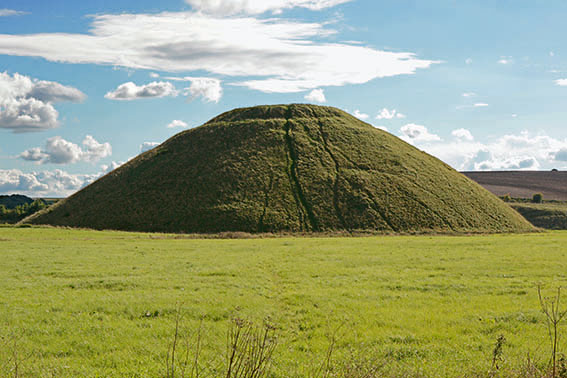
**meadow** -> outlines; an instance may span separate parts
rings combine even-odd
[[[89,377],[163,377],[177,313],[182,313],[180,335],[194,335],[198,328],[202,333],[202,364],[212,366],[225,360],[227,331],[233,318],[246,319],[260,325],[267,320],[275,327],[278,340],[270,377],[309,377],[325,359],[331,340],[335,338],[333,360],[337,362],[361,359],[377,361],[388,369],[426,377],[460,377],[490,370],[495,341],[503,334],[502,365],[520,366],[529,352],[531,359],[546,365],[549,354],[549,342],[545,320],[539,306],[536,284],[542,284],[547,295],[567,282],[567,231],[517,235],[324,237],[290,237],[251,239],[197,239],[176,235],[62,229],[0,227],[0,370],[0,376],[13,376],[13,360],[19,361],[20,376]]]

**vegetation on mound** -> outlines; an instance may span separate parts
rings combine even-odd
[[[423,230],[442,232],[511,232],[532,230],[532,226],[519,215],[487,191],[443,163],[397,138],[335,108],[306,105],[280,105],[239,109],[220,115],[200,127],[179,133],[161,145],[141,155],[48,210],[26,220],[31,223],[91,228],[144,231],[213,233],[227,231],[262,232],[322,232],[332,230],[375,230],[387,232],[418,232]]]

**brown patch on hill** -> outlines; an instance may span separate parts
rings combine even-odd
[[[552,200],[567,201],[567,171],[498,171],[496,172],[463,172],[463,174],[475,181],[488,190],[499,196],[509,194],[515,198],[530,198],[536,193],[542,193],[546,200]]]

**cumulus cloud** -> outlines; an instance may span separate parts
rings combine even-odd
[[[554,160],[562,162],[567,162],[567,147],[563,148],[553,154],[553,156]]]
[[[111,163],[106,165],[106,164],[101,165],[101,168],[102,170],[100,174],[102,176],[106,174],[111,172],[119,167],[125,163],[126,162],[120,162],[112,161]]]
[[[83,152],[82,160],[89,162],[95,162],[112,154],[112,146],[108,143],[100,143],[94,139],[91,135],[87,135],[82,143],[84,147]]]
[[[7,194],[15,193],[28,195],[33,197],[40,196],[66,196],[73,193],[92,182],[101,175],[99,174],[71,174],[62,170],[45,171],[39,172],[25,173],[15,168],[10,170],[0,170],[0,193]]]
[[[49,163],[56,164],[67,164],[79,162],[95,162],[112,154],[112,149],[110,143],[100,143],[88,134],[82,142],[83,147],[68,141],[59,136],[52,137],[47,140],[43,148],[35,147],[22,152],[19,157],[24,160],[36,162],[38,164],[45,164]]]
[[[360,119],[363,120],[363,121],[368,119],[369,117],[369,115],[361,112],[357,109],[358,110],[355,110],[353,114],[355,117]]]
[[[324,103],[326,102],[326,98],[323,89],[315,89],[303,97],[307,100],[307,101],[320,103]]]
[[[217,79],[211,78],[189,78],[189,81],[191,81],[191,86],[185,89],[185,93],[193,98],[202,97],[205,101],[218,103],[222,96],[223,92],[221,85],[221,81]]]
[[[86,95],[76,88],[65,86],[57,82],[41,81],[36,81],[34,84],[32,90],[27,96],[45,102],[80,102],[85,101]]]
[[[567,79],[557,79],[556,81],[555,79],[555,84],[559,86],[567,86]]]
[[[0,9],[0,17],[14,16],[18,16],[28,14],[28,12],[19,11],[11,9]]]
[[[313,10],[319,10],[331,7],[352,1],[353,0],[185,0],[187,4],[191,5],[193,9],[206,13],[211,14],[224,16],[228,15],[243,14],[259,14],[267,12],[280,13],[284,10],[298,7]]]
[[[152,82],[145,85],[139,86],[132,82],[128,82],[120,85],[114,91],[108,92],[105,96],[105,98],[113,100],[125,100],[127,101],[146,98],[157,98],[170,96],[174,97],[178,95],[178,92],[175,88],[172,83],[160,81],[162,82]]]
[[[75,88],[66,86],[56,82],[42,81],[16,73],[11,75],[4,71],[0,76],[0,128],[9,129],[16,133],[38,131],[59,127],[58,114],[52,103],[67,101],[72,102],[82,102],[86,97],[82,92]]]
[[[401,138],[410,143],[416,143],[436,141],[440,141],[441,139],[438,135],[430,133],[426,126],[410,123],[402,126],[400,130],[402,134]]]
[[[554,167],[558,163],[563,163],[567,162],[567,139],[562,140],[551,137],[544,134],[534,135],[526,131],[516,134],[509,134],[494,138],[486,142],[476,141],[472,134],[465,128],[452,131],[453,139],[446,141],[439,140],[435,141],[423,141],[415,143],[418,147],[435,156],[459,170],[522,170],[549,169]],[[560,168],[567,168],[566,163]]]
[[[35,174],[31,173],[30,175],[19,170],[0,170],[0,193],[21,192],[25,193],[48,190],[48,185],[39,181]]]
[[[168,124],[167,127],[168,128],[187,128],[188,126],[189,125],[185,122],[181,120],[174,120]]]
[[[469,130],[462,128],[454,130],[451,133],[452,136],[459,140],[469,141],[473,141],[474,139],[473,135],[472,134]]]
[[[376,117],[376,119],[387,119],[387,120],[395,118],[401,119],[407,117],[403,114],[398,112],[394,109],[390,110],[384,107]]]
[[[140,145],[140,152],[142,153],[152,149],[161,144],[158,142],[145,142]]]
[[[49,33],[18,35],[0,34],[0,54],[8,55],[41,57],[56,62],[101,64],[139,69],[173,72],[203,71],[229,77],[254,77],[254,79],[233,83],[264,92],[288,93],[306,91],[322,87],[365,83],[373,79],[414,73],[419,69],[428,68],[437,61],[420,59],[410,52],[396,52],[379,50],[359,44],[325,42],[325,38],[336,32],[323,23],[294,21],[277,18],[260,19],[248,16],[221,17],[200,12],[165,12],[157,14],[122,14],[94,16],[89,33]],[[314,9],[337,1],[312,0],[300,2]],[[264,4],[264,1],[241,1],[242,4]],[[205,5],[216,2],[201,2]]]

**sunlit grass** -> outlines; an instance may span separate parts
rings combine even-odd
[[[567,232],[520,235],[473,236],[469,237],[411,236],[352,238],[285,238],[234,240],[209,240],[176,238],[161,235],[40,228],[0,228],[0,233],[0,334],[6,340],[17,339],[20,353],[34,355],[25,362],[36,367],[58,369],[59,376],[154,377],[164,374],[167,346],[173,331],[176,305],[181,304],[186,329],[196,329],[203,318],[204,360],[222,360],[229,321],[235,316],[257,322],[269,317],[280,335],[273,368],[273,377],[301,377],[324,357],[331,333],[341,325],[335,358],[340,360],[354,352],[375,356],[436,377],[455,377],[469,371],[489,368],[493,344],[501,333],[507,337],[504,354],[508,361],[520,361],[528,351],[539,357],[547,356],[548,342],[544,321],[538,306],[536,284],[541,282],[551,289],[567,282]],[[11,349],[4,347],[0,359]]]

